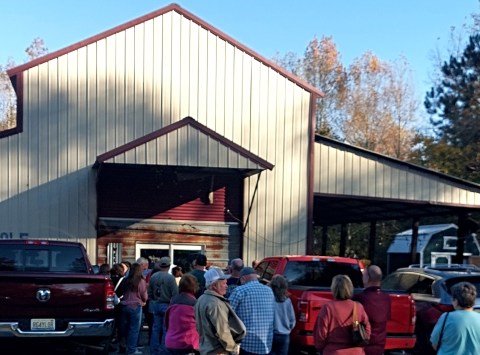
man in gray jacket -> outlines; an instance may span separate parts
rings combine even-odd
[[[165,346],[165,334],[164,323],[165,313],[170,303],[171,297],[178,295],[178,288],[174,276],[168,272],[171,264],[169,257],[162,257],[159,262],[159,266],[160,270],[151,276],[148,286],[149,310],[153,315],[153,321],[152,332],[150,342],[150,354],[155,355],[167,355],[169,353]]]
[[[246,334],[245,326],[232,309],[224,296],[227,289],[226,277],[220,268],[212,267],[205,272],[206,290],[202,296],[198,299],[195,305],[195,312],[196,326],[200,339],[200,354],[205,355],[224,354],[237,355],[239,351],[239,344]]]

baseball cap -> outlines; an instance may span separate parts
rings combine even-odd
[[[206,271],[204,275],[205,279],[207,285],[209,285],[216,281],[221,280],[225,280],[229,278],[229,275],[225,275],[221,269],[216,267],[211,267]]]
[[[240,272],[240,277],[253,274],[256,274],[256,272],[253,268],[249,267],[244,267]]]
[[[166,267],[170,266],[171,262],[169,257],[165,256],[163,257],[161,257],[159,261],[160,267]]]

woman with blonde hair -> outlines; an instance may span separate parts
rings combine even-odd
[[[365,324],[368,338],[371,332],[370,325],[366,312],[361,304],[352,300],[353,294],[353,283],[347,275],[336,275],[332,280],[331,289],[333,296],[333,300],[326,303],[321,309],[314,328],[314,339],[316,349],[324,355],[328,355],[333,354],[338,355],[342,354],[349,355],[365,354],[363,347],[353,345],[352,341],[353,317],[355,307],[356,316],[358,321]]]
[[[287,289],[288,287],[288,283],[285,277],[281,275],[274,275],[269,285],[271,287],[275,297],[274,331],[273,341],[270,355],[287,355],[289,350],[290,334],[295,325],[295,315],[292,303],[289,297]]]

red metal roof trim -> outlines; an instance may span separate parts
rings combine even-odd
[[[238,48],[249,54],[267,66],[271,68],[313,94],[320,96],[324,96],[323,92],[317,88],[311,85],[269,60],[260,55],[256,52],[243,45],[223,32],[211,25],[174,3],[165,7],[135,19],[74,44],[31,61],[19,66],[10,69],[7,72],[10,77],[53,59],[88,45],[112,35],[169,12],[174,11],[209,31]]]
[[[241,146],[224,137],[190,117],[187,117],[183,119],[151,133],[111,150],[98,156],[94,165],[95,168],[99,164],[120,154],[122,154],[128,151],[162,136],[185,126],[190,125],[198,130],[223,144],[239,154],[259,165],[266,169],[273,170],[274,165],[252,153]]]

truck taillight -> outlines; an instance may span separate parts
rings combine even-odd
[[[416,320],[416,310],[415,301],[410,296],[410,324],[411,326],[415,326]]]
[[[25,244],[30,245],[49,245],[49,241],[39,240],[27,240],[26,239]]]
[[[307,301],[298,301],[298,321],[303,322],[308,322],[309,318],[309,302]]]
[[[112,281],[109,279],[107,279],[105,289],[105,309],[108,310],[113,310],[115,306],[114,301],[115,296],[114,287]]]

